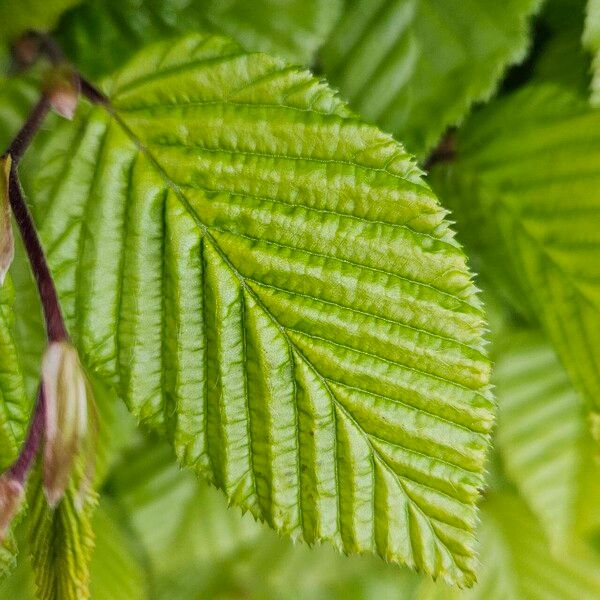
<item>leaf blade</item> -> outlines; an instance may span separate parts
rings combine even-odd
[[[483,351],[483,314],[463,256],[437,202],[403,148],[386,135],[357,121],[331,91],[308,74],[263,55],[248,55],[222,37],[187,36],[176,43],[159,44],[142,53],[106,85],[111,91],[112,111],[96,108],[49,144],[35,197],[43,219],[42,232],[71,327],[90,368],[113,384],[138,418],[168,435],[181,459],[226,491],[229,499],[286,534],[310,540],[328,540],[349,552],[373,552],[467,584],[472,579],[472,526],[492,415],[488,362]],[[72,155],[73,137],[87,141]],[[380,440],[374,435],[377,423],[385,427]],[[427,425],[446,436],[424,434]],[[99,224],[93,231],[79,224],[87,221]]]

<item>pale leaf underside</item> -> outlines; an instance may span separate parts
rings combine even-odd
[[[444,219],[445,214],[403,148],[390,137],[355,119],[333,93],[309,74],[263,55],[247,54],[224,38],[195,35],[144,50],[105,86],[114,108],[86,110],[52,137],[44,151],[32,196],[70,327],[90,368],[115,386],[140,421],[166,432],[181,459],[226,491],[229,499],[281,531],[309,542],[328,540],[347,552],[373,552],[456,582],[472,582],[475,509],[493,414],[488,382],[489,365],[482,348],[483,316],[463,255]]]

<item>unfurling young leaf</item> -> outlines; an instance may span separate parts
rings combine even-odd
[[[584,37],[584,42],[589,51],[592,53],[593,63],[592,98],[591,98],[592,104],[596,106],[600,105],[600,0],[588,0],[587,16]]]
[[[331,90],[308,73],[262,54],[248,54],[223,37],[192,35],[145,49],[104,85],[111,105],[80,110],[73,124],[58,129],[43,151],[31,192],[71,332],[90,370],[113,384],[140,421],[167,434],[182,461],[225,490],[230,500],[282,532],[312,542],[328,540],[346,552],[372,552],[464,585],[473,582],[475,509],[493,417],[488,361],[483,350],[484,317],[463,254],[445,220],[445,212],[402,147],[389,136],[357,119]]]

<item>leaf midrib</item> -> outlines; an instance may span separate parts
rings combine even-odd
[[[370,449],[372,455],[392,477],[410,505],[423,516],[432,535],[445,550],[452,561],[458,573],[462,574],[465,579],[469,577],[469,571],[457,564],[455,555],[461,555],[457,551],[450,548],[438,534],[432,522],[439,520],[427,514],[411,496],[408,492],[403,481],[404,477],[399,475],[392,469],[387,460],[373,444],[369,435],[361,426],[338,399],[332,390],[328,381],[318,370],[289,336],[286,329],[276,318],[267,307],[262,300],[248,284],[243,276],[231,262],[229,258],[214,238],[209,228],[202,222],[177,184],[171,179],[147,146],[145,145],[111,105],[101,106],[116,122],[139,150],[152,164],[168,186],[173,192],[199,228],[205,239],[209,241],[211,245],[238,280],[243,290],[247,292],[282,334],[292,354],[296,353],[319,380],[329,396],[334,407],[341,412],[350,423],[358,430]],[[340,495],[336,494],[338,507],[337,514],[338,530],[341,535],[341,516]],[[416,555],[411,539],[411,552]],[[436,492],[447,495],[437,489]],[[463,504],[460,499],[454,499]],[[446,381],[451,384],[451,380]]]

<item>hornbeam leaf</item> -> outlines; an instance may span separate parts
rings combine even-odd
[[[308,73],[262,54],[247,54],[226,38],[194,35],[146,48],[106,84],[112,106],[81,109],[74,122],[56,131],[42,153],[32,196],[71,332],[91,370],[115,387],[141,422],[167,433],[180,459],[226,491],[229,499],[280,531],[309,542],[328,540],[347,552],[372,552],[464,585],[473,582],[472,529],[494,407],[489,388],[489,364],[483,348],[484,317],[463,254],[436,199],[403,147],[377,128],[361,123],[333,93]]]
[[[528,20],[541,4],[538,0],[510,0],[502,2],[483,2],[468,0],[347,0],[345,13],[321,53],[326,74],[359,113],[376,122],[382,127],[399,135],[411,151],[422,154],[435,145],[447,127],[460,123],[473,103],[490,99],[507,67],[523,59],[528,47]]]
[[[57,36],[68,55],[88,76],[110,73],[144,45],[179,33],[206,30],[229,35],[234,38],[247,50],[268,52],[300,64],[310,64],[317,50],[324,42],[340,15],[343,0],[252,0],[175,0],[146,0],[142,3],[137,0],[88,0],[65,15],[57,29]]]
[[[418,600],[547,600],[551,598],[558,600],[576,600],[580,598],[600,598],[600,562],[597,555],[584,545],[579,544],[553,555],[535,518],[520,498],[513,491],[495,491],[482,507],[482,521],[479,533],[481,540],[481,568],[478,574],[478,584],[471,590],[460,591],[426,582]]]
[[[484,270],[502,274],[501,280],[514,282],[508,296],[529,304],[543,325],[569,375],[597,413],[600,407],[600,237],[597,225],[600,215],[600,111],[590,109],[587,103],[553,86],[531,86],[479,112],[465,127],[457,141],[457,160],[436,170],[434,177],[435,187],[454,210],[460,231],[464,232],[464,238],[486,258]]]
[[[494,379],[498,397],[499,413],[497,433],[497,445],[504,462],[507,475],[515,482],[522,496],[536,515],[554,551],[560,552],[576,531],[583,501],[597,506],[596,496],[589,497],[586,480],[599,479],[600,471],[595,459],[583,401],[574,389],[550,345],[535,330],[509,333],[505,348],[497,358]]]

